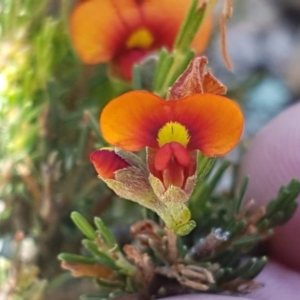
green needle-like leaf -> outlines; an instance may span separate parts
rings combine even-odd
[[[142,84],[141,73],[139,65],[135,64],[134,63],[133,70],[133,78],[132,83],[134,91],[135,90],[141,90],[142,88]]]
[[[101,218],[97,217],[95,217],[94,220],[94,222],[108,246],[112,248],[117,244],[115,239],[111,232],[110,231],[105,225]]]
[[[80,231],[85,235],[88,239],[93,240],[96,238],[96,232],[83,216],[77,212],[72,212],[71,214],[71,218]]]
[[[93,264],[97,262],[97,260],[93,258],[87,257],[82,256],[68,253],[62,253],[58,255],[58,259],[64,261],[71,263],[75,263],[88,264],[88,265]]]
[[[202,154],[200,154],[198,160],[198,172],[197,177],[198,181],[201,181],[207,178],[207,177],[210,173],[210,172],[213,168],[216,162],[216,158],[207,157]]]
[[[236,200],[235,213],[237,214],[240,210],[244,197],[246,192],[249,181],[249,176],[246,176],[243,180],[241,185],[239,193]]]
[[[87,250],[92,254],[97,261],[98,263],[111,269],[119,271],[120,269],[116,264],[115,262],[110,256],[103,252],[99,251],[95,243],[89,240],[83,240],[82,243]]]
[[[268,223],[270,227],[272,227],[284,224],[292,216],[296,209],[298,205],[297,198],[300,192],[300,181],[296,179],[292,179],[288,185],[281,187],[278,193],[278,196],[269,203],[267,207],[265,216],[256,224],[260,228],[264,228]]]
[[[257,259],[253,264],[241,277],[245,279],[252,279],[256,277],[263,269],[267,263],[268,261],[266,257],[264,255],[264,257]]]

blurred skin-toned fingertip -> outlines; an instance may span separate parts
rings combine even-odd
[[[248,300],[250,299],[246,297],[230,296],[226,296],[220,295],[208,294],[198,293],[200,294],[186,295],[182,295],[164,298],[158,300]]]
[[[285,300],[285,299],[292,300],[299,300],[299,293],[300,273],[286,267],[274,261],[270,261],[261,273],[255,278],[256,282],[263,284],[263,287],[259,288],[251,293],[247,296],[250,299],[256,300],[260,299]]]
[[[299,117],[300,113],[300,104],[296,104],[287,109],[275,118],[260,131],[253,139],[249,148],[242,159],[240,172],[239,173],[239,183],[245,175],[250,175],[250,179],[245,198],[245,203],[252,199],[254,199],[258,206],[265,205],[276,196],[281,186],[287,184],[292,178],[296,178],[300,179],[300,127]],[[300,271],[300,241],[299,237],[300,219],[300,212],[299,205],[294,215],[285,225],[275,228],[274,234],[269,241],[269,254],[284,264],[299,271]]]

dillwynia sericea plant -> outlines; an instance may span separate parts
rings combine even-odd
[[[208,61],[206,57],[194,57],[190,44],[198,51],[203,50],[210,28],[211,9],[217,1],[185,1],[179,1],[184,9],[176,11],[179,16],[172,26],[163,27],[157,32],[159,22],[155,23],[160,17],[152,6],[155,1],[129,1],[134,7],[138,6],[144,13],[144,20],[137,17],[134,10],[122,11],[124,22],[136,22],[134,26],[122,31],[118,26],[112,26],[109,14],[100,22],[97,18],[86,18],[87,14],[101,8],[110,11],[109,1],[84,1],[76,7],[71,19],[71,32],[74,45],[81,59],[87,63],[110,62],[110,71],[112,75],[132,80],[134,89],[110,101],[103,109],[100,116],[100,129],[103,137],[109,145],[92,152],[90,158],[100,179],[121,198],[133,201],[147,209],[147,218],[132,225],[130,231],[134,241],[121,247],[99,217],[94,217],[95,229],[76,211],[70,216],[86,238],[81,242],[91,255],[86,256],[64,253],[58,255],[63,268],[71,271],[74,277],[93,277],[101,288],[98,295],[84,295],[80,299],[147,299],[192,292],[250,291],[258,286],[253,280],[266,264],[266,257],[252,257],[250,252],[257,243],[270,235],[273,227],[282,224],[290,218],[296,209],[296,198],[300,191],[300,182],[293,180],[279,191],[278,197],[267,206],[252,210],[251,203],[242,208],[242,202],[249,178],[245,178],[238,193],[229,198],[212,194],[214,189],[229,163],[225,161],[217,168],[215,164],[216,158],[225,155],[237,145],[243,130],[244,119],[240,108],[234,101],[224,96],[227,88],[206,68]],[[146,54],[162,47],[167,47],[160,51],[153,80],[152,92],[143,90],[142,68],[134,63],[140,62]],[[157,1],[156,6],[170,5],[170,1]],[[230,1],[226,1],[223,19],[228,11]],[[163,37],[168,37],[166,44],[161,44]],[[183,15],[191,3],[185,20]],[[110,38],[115,34],[119,34],[119,39]]]
[[[213,93],[223,91],[217,84],[217,80],[208,73],[198,69],[205,58],[196,58],[170,90],[167,101],[151,93],[143,91],[133,91],[125,94],[113,100],[103,109],[100,119],[100,127],[105,139],[117,148],[104,148],[97,150],[91,154],[91,159],[101,179],[121,197],[135,201],[157,213],[169,229],[180,235],[184,235],[190,232],[195,226],[195,222],[190,220],[191,214],[186,204],[194,188],[196,182],[198,151],[207,157],[213,157],[223,155],[230,151],[238,143],[243,127],[243,118],[242,113],[238,106],[231,100]],[[146,164],[136,155],[128,151],[138,151],[146,147]]]

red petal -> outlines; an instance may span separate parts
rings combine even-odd
[[[122,158],[116,154],[113,150],[103,149],[98,149],[91,153],[90,158],[90,159],[94,166],[99,176],[103,179],[114,179],[115,177],[114,173],[119,170],[123,169],[131,165],[128,163]]]

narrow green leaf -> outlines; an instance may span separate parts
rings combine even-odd
[[[184,245],[183,240],[181,237],[178,237],[176,243],[177,248],[179,255],[179,257],[183,257],[181,258],[185,257],[185,254],[186,256],[188,250],[186,245]]]
[[[197,177],[198,181],[200,181],[204,180],[212,169],[216,162],[216,158],[207,157],[202,154],[199,155],[198,164],[198,172]]]
[[[262,236],[259,234],[253,234],[253,235],[242,237],[238,239],[236,239],[233,243],[233,245],[238,246],[247,244],[256,243],[262,239]]]
[[[159,91],[164,83],[165,79],[167,76],[174,61],[174,56],[171,54],[169,54],[169,55],[165,57],[165,59],[162,64],[160,68],[160,70],[156,77],[154,81],[154,91],[157,92]]]
[[[164,64],[166,59],[169,54],[169,52],[164,48],[159,52],[158,59],[154,75],[153,84],[153,90],[155,90],[155,88],[158,84],[158,77],[161,72],[161,69],[163,65]]]
[[[85,114],[89,119],[90,122],[89,123],[91,129],[95,132],[97,136],[98,142],[98,144],[100,140],[101,145],[106,146],[104,145],[108,145],[107,144],[104,140],[100,132],[99,125],[98,121],[89,110],[85,110]]]
[[[226,271],[222,268],[219,269],[214,272],[213,271],[214,278],[216,281],[220,280],[223,276],[225,272]]]
[[[163,86],[166,89],[174,84],[175,82],[178,78],[186,69],[191,60],[194,56],[195,54],[193,50],[186,50],[186,51],[182,53],[176,54],[176,51],[174,51],[174,62],[171,70],[166,78],[165,83]]]
[[[88,265],[93,264],[97,262],[96,259],[88,257],[86,257],[78,255],[67,253],[61,253],[58,255],[58,259],[64,261],[71,263],[75,263],[88,264]]]
[[[198,1],[199,0],[193,0],[185,17],[175,41],[174,46],[175,49],[181,50],[185,50],[189,45],[186,45],[185,40],[186,42],[186,36],[187,34],[191,35],[190,34],[196,35],[196,32],[192,32],[190,33],[190,29],[193,22],[194,24],[195,17],[197,13]]]
[[[121,288],[123,285],[123,283],[119,281],[112,281],[101,279],[100,278],[95,281],[100,285],[100,286],[108,288],[112,288],[116,289],[117,288]]]
[[[232,276],[233,270],[232,268],[223,268],[217,273],[216,274],[217,278],[216,276],[215,278],[217,282],[217,283],[229,281],[228,278],[234,278],[234,276]]]
[[[268,261],[266,257],[265,256],[261,258],[256,260],[256,261],[245,273],[241,275],[241,278],[246,279],[252,279],[256,277],[263,269],[267,263]]]
[[[142,88],[142,82],[140,69],[139,65],[135,64],[134,63],[133,70],[133,81],[132,79],[133,89],[136,90],[141,90]]]
[[[212,191],[213,191],[216,186],[219,182],[224,173],[230,165],[230,162],[228,161],[223,161],[223,162],[211,179],[209,184]]]
[[[102,294],[92,295],[82,295],[80,296],[80,300],[106,300],[110,299],[109,293],[100,293]]]
[[[268,219],[270,223],[270,226],[273,227],[283,224],[283,220],[285,219],[285,212],[282,211],[278,211],[276,212]]]
[[[103,252],[99,251],[99,250],[95,243],[89,240],[83,240],[82,243],[87,250],[92,254],[99,264],[100,264],[114,270],[119,271],[120,269],[116,264],[115,262],[110,256]]]
[[[235,211],[236,215],[240,210],[241,206],[246,192],[249,181],[249,176],[245,176],[247,177],[244,177],[242,182],[240,190],[237,198],[235,202],[236,202]]]
[[[96,226],[100,232],[102,236],[106,242],[108,246],[112,248],[113,247],[117,244],[115,239],[113,235],[110,231],[105,225],[101,218],[97,217],[95,217],[94,220],[94,222]]]
[[[86,149],[87,141],[89,136],[90,130],[90,128],[86,125],[88,124],[83,124],[81,128],[80,129],[79,137],[78,139],[76,161],[79,162],[81,161],[83,156]]]
[[[273,226],[281,225],[288,221],[295,211],[298,205],[297,198],[300,192],[300,181],[296,179],[292,179],[286,186],[282,186],[279,191],[277,197],[270,202],[267,207],[265,216],[256,224],[260,228],[265,227],[268,222],[270,227],[275,227]]]
[[[281,224],[277,224],[280,225],[281,225],[288,221],[293,215],[298,207],[298,203],[296,202],[294,202],[290,204],[288,208],[284,211],[284,217]]]
[[[224,230],[229,231],[231,236],[233,236],[237,234],[247,226],[247,221],[242,219],[242,220],[235,222],[234,223],[229,225],[228,228],[224,228]]]
[[[80,231],[85,235],[88,239],[93,240],[96,238],[96,232],[83,216],[77,212],[72,212],[71,214],[71,218]]]
[[[228,282],[229,281],[239,277],[243,277],[244,274],[250,270],[253,266],[253,265],[257,263],[258,259],[256,258],[250,258],[245,264],[238,268],[233,271],[231,276],[229,276],[226,278]]]

